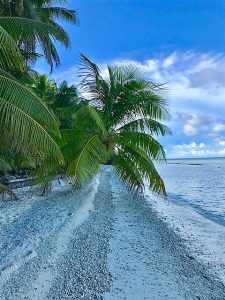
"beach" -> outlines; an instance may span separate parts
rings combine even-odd
[[[1,252],[0,265],[0,300],[23,299],[91,299],[119,300],[126,299],[220,299],[225,299],[225,287],[222,280],[216,272],[199,258],[186,243],[184,238],[170,224],[153,200],[132,194],[116,176],[111,166],[105,166],[99,176],[85,188],[73,193],[70,183],[62,186],[54,185],[52,193],[46,197],[37,196],[37,191],[30,192],[29,188],[18,191],[20,200],[14,201],[5,201],[0,203],[0,248]]]

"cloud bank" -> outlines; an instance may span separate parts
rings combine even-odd
[[[225,55],[212,53],[197,53],[193,51],[189,51],[184,53],[174,52],[167,56],[162,55],[143,61],[138,61],[123,59],[116,59],[109,62],[98,62],[103,73],[106,73],[106,64],[117,65],[131,64],[141,68],[145,76],[157,83],[165,83],[167,90],[166,96],[168,100],[172,117],[170,124],[174,135],[162,141],[166,148],[168,157],[192,157],[221,156],[225,155]],[[71,83],[77,83],[78,80],[76,70],[76,66],[63,72],[55,77],[61,80],[67,80]]]

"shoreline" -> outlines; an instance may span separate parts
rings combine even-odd
[[[167,200],[157,199],[147,193],[146,196],[153,210],[156,214],[168,227],[180,237],[187,250],[192,254],[193,258],[199,261],[211,272],[212,276],[216,275],[225,286],[225,251],[224,246],[225,238],[225,226],[214,220],[205,216],[187,205],[178,205],[169,199]]]
[[[87,188],[73,194],[67,186],[60,191],[55,191],[48,197],[34,197],[28,201],[26,206],[23,201],[15,202],[6,202],[0,205],[0,212],[9,216],[14,203],[18,203],[18,210],[14,209],[11,222],[5,222],[0,231],[0,249],[2,253],[0,263],[0,289],[2,300],[33,299],[97,299],[114,300],[130,299],[222,299],[225,295],[225,287],[206,267],[191,256],[182,240],[157,214],[146,200],[137,198],[131,195],[123,184],[114,176],[111,167],[104,167],[100,179]]]

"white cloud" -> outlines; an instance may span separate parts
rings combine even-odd
[[[196,127],[195,129],[192,125],[188,124],[185,124],[183,128],[183,132],[188,136],[190,136],[197,135],[198,133],[198,131]]]
[[[182,144],[174,145],[172,146],[172,150],[171,152],[176,156],[174,157],[179,157],[202,156],[209,155],[210,153],[210,151],[205,144],[201,142],[201,143],[192,142],[188,144]]]
[[[213,145],[209,144],[206,144],[202,142],[198,143],[194,142],[191,142],[187,144],[183,143],[183,144],[172,145],[170,148],[169,155],[171,158],[196,157],[206,157],[221,156],[225,155],[225,143],[222,145],[218,143]]]
[[[220,136],[222,137],[216,137],[212,143],[209,139],[207,142],[202,142],[196,143],[198,142],[193,141],[189,143],[186,143],[171,145],[168,147],[169,151],[167,151],[169,155],[169,157],[173,158],[180,157],[205,157],[224,156],[225,154],[225,137]]]
[[[124,59],[115,59],[111,61],[98,63],[105,77],[107,72],[106,68],[107,64],[114,65],[118,65],[131,64],[142,69],[144,75],[151,80],[157,83],[166,83],[167,90],[166,94],[170,107],[170,111],[173,117],[170,125],[174,134],[171,138],[171,146],[167,146],[167,153],[171,156],[179,156],[183,157],[196,156],[206,156],[225,155],[225,137],[221,134],[225,134],[225,54],[205,53],[197,53],[193,51],[188,51],[183,53],[178,52],[174,52],[167,56],[151,57],[144,61],[139,61]],[[75,66],[55,76],[59,81],[67,80],[71,83],[78,83],[77,70]]]
[[[223,147],[225,147],[225,140],[220,140],[219,142],[218,140],[218,144]]]
[[[65,70],[59,73],[53,74],[53,78],[58,82],[61,82],[65,80],[70,84],[78,84],[79,80],[77,72],[77,67],[75,66],[67,70]]]
[[[213,131],[217,133],[222,132],[224,132],[225,130],[225,123],[216,123],[213,128]]]
[[[150,79],[158,83],[165,83],[168,90],[167,96],[169,101],[172,113],[178,110],[185,110],[193,113],[193,108],[200,110],[203,112],[216,112],[222,116],[225,112],[225,55],[208,53],[196,53],[192,51],[188,51],[183,53],[178,52],[174,52],[167,56],[160,56],[155,58],[151,58],[144,61],[139,61],[124,59],[116,59],[106,62],[97,62],[104,75],[106,74],[106,68],[107,64],[114,65],[118,65],[131,64],[142,69],[144,74]],[[79,80],[77,74],[77,69],[75,65],[73,67],[58,74],[54,75],[57,80],[68,80],[69,83],[77,83]]]
[[[220,132],[225,130],[225,121],[221,121],[215,116],[208,114],[204,114],[196,112],[189,113],[185,112],[177,112],[174,114],[173,121],[173,126],[174,128],[178,128],[178,130],[176,130],[176,134],[183,134],[189,136],[193,136],[198,135],[203,136],[208,136],[212,134],[213,133],[215,138],[215,136]]]
[[[225,99],[225,55],[219,54],[201,53],[197,53],[189,51],[184,53],[175,52],[165,57],[152,59],[141,62],[130,60],[124,60],[122,59],[113,61],[112,64],[132,64],[141,68],[147,77],[157,82],[166,83],[168,90],[168,96],[171,107],[171,110],[176,110],[187,109],[191,111],[191,106],[201,106],[201,110],[206,111],[219,109],[222,115],[225,111],[224,107]],[[221,107],[223,104],[222,110],[221,112]]]
[[[172,66],[177,60],[177,55],[176,53],[172,53],[171,55],[167,57],[163,60],[163,64],[162,64],[164,68],[168,68]]]

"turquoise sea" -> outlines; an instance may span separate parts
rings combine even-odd
[[[166,164],[161,164],[157,167],[165,182],[168,194],[168,200],[178,205],[188,206],[190,207],[205,217],[215,222],[225,226],[225,158],[198,158],[196,159],[169,159]]]

